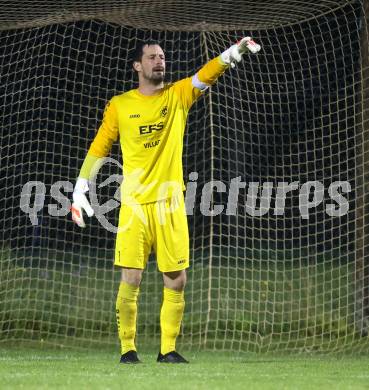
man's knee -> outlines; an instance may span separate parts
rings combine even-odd
[[[127,268],[124,267],[122,270],[121,281],[134,286],[139,287],[142,279],[142,277],[143,269]]]
[[[183,291],[185,287],[187,279],[186,272],[186,270],[180,270],[182,271],[168,272],[164,272],[163,274],[164,286],[170,289],[178,291]]]

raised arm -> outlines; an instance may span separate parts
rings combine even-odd
[[[261,49],[260,45],[256,43],[249,37],[245,37],[237,43],[233,45],[222,53],[217,57],[210,61],[201,68],[199,72],[195,74],[192,81],[194,86],[200,89],[205,89],[216,81],[220,75],[222,75],[226,69],[230,66],[234,67],[236,62],[241,61],[243,54],[249,51],[252,53],[257,53]]]
[[[175,83],[175,88],[179,91],[184,107],[189,109],[194,102],[201,94],[204,91],[210,86],[215,83],[218,78],[231,66],[234,67],[236,62],[241,61],[242,57],[246,52],[257,53],[261,49],[260,45],[256,43],[249,37],[245,37],[237,43],[233,45],[218,56],[207,63],[191,78],[191,77],[181,80]]]

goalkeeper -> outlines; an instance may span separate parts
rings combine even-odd
[[[137,301],[142,275],[153,247],[158,267],[163,276],[164,290],[160,316],[161,336],[161,346],[157,361],[164,363],[189,363],[176,350],[176,339],[179,333],[185,305],[184,292],[186,281],[186,270],[189,266],[189,237],[183,192],[184,188],[182,162],[183,140],[188,112],[195,100],[229,67],[240,61],[243,54],[248,51],[255,53],[261,49],[250,37],[246,37],[206,64],[195,75],[170,84],[164,84],[166,65],[163,50],[157,42],[149,41],[138,46],[133,58],[133,68],[138,74],[139,84],[138,88],[113,97],[106,106],[102,122],[85,158],[73,192],[72,219],[81,227],[85,226],[82,209],[91,217],[94,212],[86,197],[96,167],[109,152],[113,143],[119,138],[123,156],[123,177],[119,223],[115,249],[115,264],[123,269],[116,302],[116,312],[119,336],[121,344],[121,363],[139,363],[135,343],[137,308]]]

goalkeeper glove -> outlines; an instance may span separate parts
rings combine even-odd
[[[245,52],[249,51],[254,54],[260,51],[261,46],[253,41],[250,37],[243,37],[240,41],[233,45],[228,49],[221,53],[221,58],[224,63],[232,66],[233,67],[235,66],[235,62],[241,62],[242,56]]]
[[[94,216],[94,211],[91,206],[85,194],[89,189],[88,184],[88,180],[84,178],[78,178],[74,189],[73,196],[73,203],[71,207],[72,219],[79,227],[83,228],[86,226],[83,217],[83,209],[89,217]]]

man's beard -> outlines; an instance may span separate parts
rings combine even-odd
[[[153,71],[151,75],[149,75],[144,72],[143,73],[143,77],[147,80],[154,85],[158,85],[162,83],[164,80],[165,75],[164,70],[162,73],[158,73],[154,71]]]

